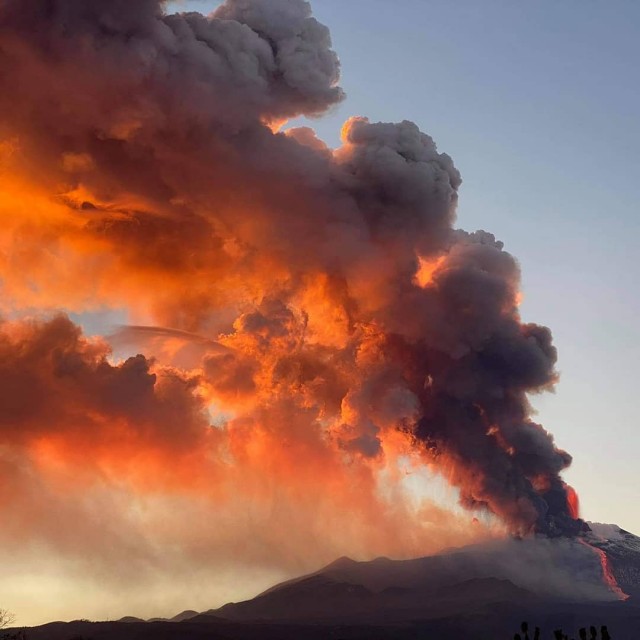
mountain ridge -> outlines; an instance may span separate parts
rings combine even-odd
[[[382,610],[388,618],[399,617],[399,611],[426,616],[430,610],[452,608],[451,598],[454,593],[460,611],[480,610],[486,602],[549,602],[560,603],[583,602],[614,603],[619,598],[604,580],[602,558],[596,549],[602,549],[610,560],[610,570],[633,597],[640,595],[640,538],[616,526],[593,523],[592,530],[579,539],[534,537],[529,539],[506,539],[452,549],[415,559],[397,560],[381,557],[368,561],[357,561],[344,556],[314,572],[282,582],[243,602],[230,603],[203,613],[238,621],[320,619],[329,618],[353,621],[371,620]],[[450,589],[449,601],[442,595]],[[483,585],[472,592],[472,585]]]
[[[420,558],[401,560],[379,557],[369,561],[359,561],[343,556],[312,573],[279,583],[250,599],[201,612],[188,609],[171,618],[143,622],[130,616],[113,623],[57,623],[29,629],[29,640],[65,640],[79,636],[96,640],[179,640],[218,637],[233,640],[293,640],[303,636],[308,640],[338,637],[353,640],[411,640],[424,637],[436,637],[440,640],[510,638],[522,620],[530,620],[541,627],[546,638],[556,628],[607,624],[615,640],[635,639],[640,625],[640,538],[614,525],[592,524],[591,531],[578,539],[504,539],[447,550]],[[603,554],[610,572],[630,598],[622,602],[604,581]]]

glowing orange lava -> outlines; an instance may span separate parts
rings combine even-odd
[[[604,550],[590,544],[585,540],[581,538],[578,538],[579,542],[593,550],[599,557],[600,564],[602,569],[603,577],[604,581],[610,590],[616,595],[619,600],[627,600],[629,597],[619,586],[609,563],[609,560]]]
[[[578,519],[580,516],[580,511],[579,498],[577,492],[570,485],[565,485],[566,492],[567,498],[567,505],[570,516],[574,519]]]

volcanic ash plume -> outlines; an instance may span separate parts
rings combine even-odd
[[[411,122],[373,123],[359,116],[344,124],[341,148],[332,151],[307,128],[280,130],[286,120],[303,114],[317,116],[341,100],[339,65],[327,28],[316,21],[304,0],[228,0],[209,17],[194,13],[166,15],[160,0],[2,0],[0,7],[0,252],[4,311],[12,316],[125,308],[135,326],[119,337],[147,354],[117,364],[104,341],[85,340],[67,319],[14,321],[2,327],[1,459],[27,483],[79,468],[73,492],[96,483],[140,496],[177,492],[266,505],[272,524],[295,517],[279,504],[298,504],[307,523],[311,493],[325,511],[324,525],[348,512],[354,537],[370,552],[395,543],[416,554],[428,537],[393,486],[400,458],[438,470],[457,489],[464,507],[493,513],[516,533],[575,534],[584,526],[570,507],[572,493],[559,476],[572,460],[532,418],[527,395],[548,389],[556,382],[556,353],[548,328],[521,322],[518,311],[519,267],[492,234],[453,229],[460,176],[451,159]],[[83,465],[88,456],[95,464],[95,476]],[[309,534],[326,540],[327,526]]]

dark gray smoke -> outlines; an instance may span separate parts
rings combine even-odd
[[[277,133],[278,124],[300,114],[319,115],[344,97],[338,82],[339,65],[327,28],[316,21],[304,0],[228,0],[211,15],[165,15],[160,0],[0,0],[0,138],[16,141],[16,163],[38,187],[63,196],[66,217],[24,229],[21,241],[66,250],[64,266],[42,267],[37,252],[29,252],[5,278],[18,291],[27,273],[44,300],[48,293],[63,307],[82,309],[87,300],[142,310],[159,325],[222,342],[230,351],[206,355],[201,374],[218,402],[232,404],[237,416],[265,419],[279,400],[304,413],[309,429],[327,429],[331,442],[353,456],[371,459],[385,454],[385,434],[394,429],[406,430],[429,464],[436,464],[460,491],[464,506],[496,513],[516,533],[576,534],[584,526],[571,510],[561,474],[572,460],[532,418],[527,394],[549,389],[556,382],[556,351],[548,328],[522,322],[518,310],[519,266],[489,232],[466,233],[453,228],[461,178],[451,159],[411,122],[373,123],[358,117],[346,123],[341,149],[330,151],[308,128]]]

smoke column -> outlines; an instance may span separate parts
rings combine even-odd
[[[197,495],[214,514],[235,500],[268,505],[285,530],[291,514],[278,512],[286,503],[309,519],[309,495],[317,496],[326,527],[316,530],[324,540],[336,513],[353,513],[353,535],[375,551],[396,539],[416,553],[424,541],[400,501],[379,498],[377,472],[387,462],[406,455],[439,472],[458,490],[464,507],[494,514],[515,534],[575,535],[585,527],[574,508],[575,494],[560,478],[572,459],[531,416],[528,394],[549,390],[556,381],[556,353],[549,328],[522,322],[518,312],[519,266],[490,232],[457,230],[454,225],[461,176],[448,156],[411,122],[373,123],[359,116],[344,124],[341,147],[332,151],[307,128],[280,129],[284,122],[302,114],[318,116],[344,98],[328,29],[316,21],[304,0],[228,0],[209,17],[194,13],[166,15],[159,0],[0,0],[0,258],[5,321],[0,328],[0,474],[13,483],[6,496],[26,524],[39,521],[43,491],[71,496],[78,510],[88,487],[148,496]],[[60,312],[83,312],[124,308],[135,325],[115,337],[147,353],[117,363],[105,339],[88,339]],[[59,534],[46,523],[40,534],[50,540]],[[125,516],[116,501],[105,509]],[[59,545],[74,545],[61,535]]]

